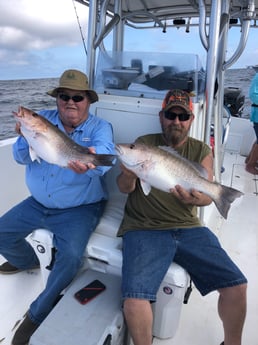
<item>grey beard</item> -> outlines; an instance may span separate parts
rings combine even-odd
[[[170,127],[166,129],[164,132],[164,136],[167,143],[167,145],[172,146],[172,147],[177,145],[182,141],[184,140],[188,133],[186,133],[180,129],[173,128],[172,130]]]

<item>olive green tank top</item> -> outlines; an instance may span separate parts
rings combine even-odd
[[[170,193],[164,192],[152,187],[151,192],[147,195],[144,194],[141,187],[139,179],[137,179],[135,191],[129,193],[125,207],[123,220],[122,221],[117,235],[122,236],[126,231],[142,229],[143,230],[164,230],[176,228],[187,228],[199,226],[201,225],[199,218],[197,216],[197,207],[192,205],[186,205],[182,203]],[[208,145],[194,138],[188,137],[187,141],[176,151],[189,160],[200,163],[210,152],[211,150]],[[152,134],[139,137],[136,142],[157,146],[162,146],[166,145],[161,133],[157,134]]]

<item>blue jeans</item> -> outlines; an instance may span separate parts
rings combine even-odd
[[[123,236],[123,256],[122,279],[122,294],[123,298],[133,298],[146,299],[152,301],[156,301],[156,294],[163,279],[170,265],[174,261],[188,272],[196,287],[203,296],[212,291],[228,287],[246,283],[247,279],[233,262],[221,246],[216,236],[207,227],[197,227],[193,228],[164,230],[134,230],[126,232]]]
[[[106,202],[102,201],[92,204],[84,205],[72,208],[62,209],[48,209],[36,201],[33,197],[29,197],[14,207],[0,218],[0,253],[14,266],[21,269],[28,269],[40,263],[32,247],[25,239],[35,229],[42,228],[46,229],[53,233],[53,237],[54,245],[56,249],[55,262],[48,278],[47,285],[43,291],[31,305],[29,311],[29,316],[34,323],[39,324],[43,321],[52,309],[55,302],[62,291],[72,280],[80,267],[84,251],[90,236],[97,225],[103,213]]]

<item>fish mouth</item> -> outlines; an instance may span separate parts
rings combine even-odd
[[[18,113],[14,111],[12,111],[13,116],[17,118],[20,117]]]
[[[16,111],[12,111],[12,113],[16,118],[20,117],[19,118],[23,117],[23,115],[21,111],[21,107],[19,105],[17,113]]]
[[[22,106],[19,106],[18,108],[18,112],[13,112],[13,115],[16,117],[23,118],[24,116],[24,112]]]
[[[115,147],[116,152],[120,155],[124,154],[123,153],[123,151],[120,145],[118,144],[116,144]]]

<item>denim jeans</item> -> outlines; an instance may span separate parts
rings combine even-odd
[[[170,265],[173,261],[182,267],[188,272],[196,287],[203,296],[212,291],[246,283],[247,279],[221,246],[216,236],[207,227],[196,227],[194,228],[164,230],[133,230],[126,232],[123,236],[123,257],[122,280],[122,294],[123,298],[133,298],[146,299],[152,301],[156,301],[156,294],[161,283]]]
[[[33,197],[29,197],[3,215],[0,219],[0,253],[14,266],[21,269],[28,269],[39,264],[38,258],[30,244],[24,239],[33,231],[39,228],[43,228],[53,233],[53,237],[54,245],[56,249],[55,262],[50,274],[45,288],[37,298],[32,303],[29,310],[29,316],[34,323],[39,324],[42,322],[52,309],[55,302],[62,291],[72,280],[80,267],[84,251],[90,236],[97,225],[103,213],[106,201],[102,201],[92,204],[84,205],[72,208],[62,209],[49,209],[38,203]]]

